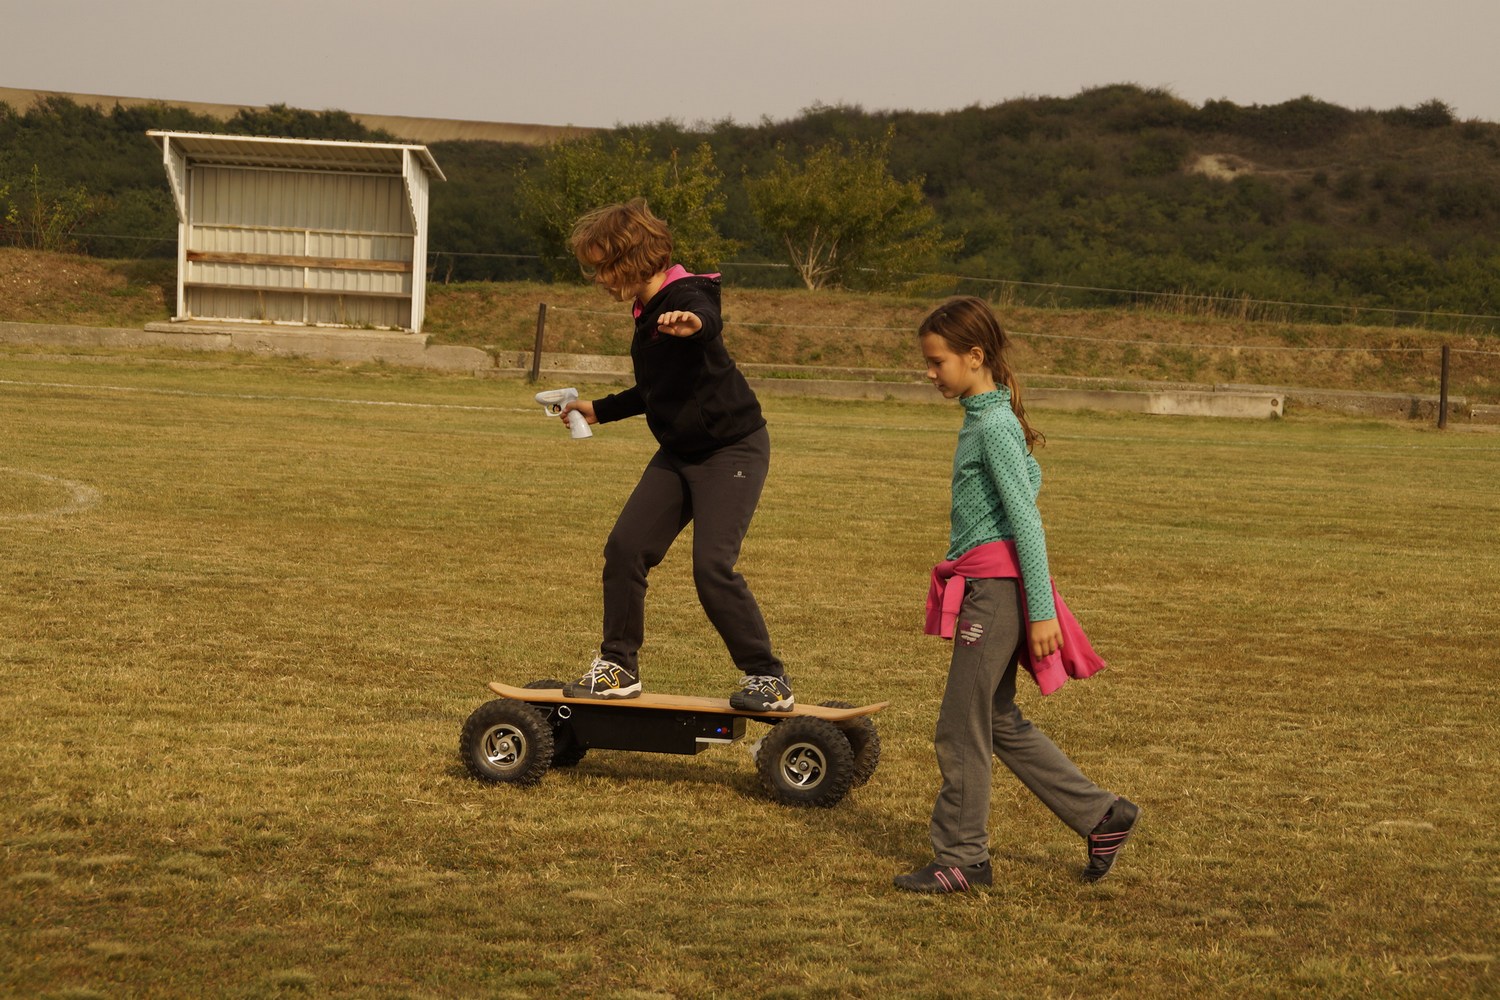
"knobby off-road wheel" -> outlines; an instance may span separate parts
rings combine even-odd
[[[853,775],[852,788],[862,787],[870,780],[879,764],[881,749],[878,733],[871,717],[866,716],[836,724],[848,739],[853,753]],[[825,701],[820,704],[824,707],[846,709],[856,707],[849,703],[841,701]]]
[[[850,788],[854,779],[853,753],[850,742],[842,730],[830,722],[812,717],[796,717],[775,724],[760,744],[756,757],[757,770],[763,784],[776,799],[787,805],[830,807],[841,801]]]
[[[588,748],[578,743],[573,727],[560,714],[567,706],[555,705],[543,713],[553,729],[554,747],[551,763],[553,767],[575,767],[586,755]],[[524,686],[529,689],[560,689],[565,686],[563,681],[555,679],[534,680]]]
[[[474,711],[464,725],[460,740],[460,752],[468,771],[480,780],[530,785],[539,782],[550,765],[554,750],[552,727],[541,713],[527,703],[505,699],[498,699],[486,703]]]

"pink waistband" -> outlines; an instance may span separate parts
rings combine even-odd
[[[1014,541],[1004,540],[977,546],[956,559],[937,563],[932,572],[926,607],[925,633],[952,639],[966,588],[962,581],[968,578],[1016,579],[1021,592],[1021,607],[1026,608],[1025,589]],[[1083,629],[1052,584],[1052,593],[1062,636],[1062,648],[1039,660],[1033,658],[1024,635],[1020,647],[1020,660],[1034,678],[1044,696],[1056,691],[1070,678],[1083,679],[1108,666],[1093,650]]]

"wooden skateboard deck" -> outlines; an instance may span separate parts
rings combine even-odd
[[[726,699],[644,692],[633,698],[592,699],[566,697],[560,688],[522,688],[491,681],[489,689],[505,698],[535,703],[548,703],[699,712],[739,716],[791,718],[801,716],[812,717],[835,723],[848,721],[873,714],[888,706],[888,701],[858,707],[844,708],[797,704],[788,712],[743,710],[732,707]]]

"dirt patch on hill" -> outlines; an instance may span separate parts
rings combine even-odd
[[[134,327],[169,317],[168,294],[175,295],[175,287],[162,281],[162,269],[168,268],[167,281],[172,282],[168,262],[112,262],[71,255],[0,247],[0,321]]]
[[[1201,175],[1217,180],[1230,181],[1239,176],[1257,172],[1254,164],[1237,156],[1230,154],[1207,154],[1196,157],[1187,168],[1187,172]]]

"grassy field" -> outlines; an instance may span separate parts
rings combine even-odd
[[[1252,422],[1044,413],[1044,511],[1057,581],[1112,669],[1044,699],[1026,684],[1022,705],[1095,779],[1144,805],[1142,830],[1104,883],[1081,884],[1082,844],[1000,769],[990,825],[997,883],[990,893],[932,900],[896,893],[889,878],[929,859],[926,822],[937,780],[930,739],[948,648],[919,632],[927,569],[942,554],[956,407],[772,399],[773,473],[742,560],[804,700],[892,701],[877,719],[885,752],[874,779],[831,810],[790,810],[764,797],[743,742],[692,758],[599,752],[527,789],[479,784],[462,772],[457,733],[493,678],[522,682],[576,672],[596,641],[600,544],[652,447],[640,420],[606,427],[578,443],[529,403],[530,386],[379,368],[348,368],[244,357],[0,351],[0,927],[0,995],[23,997],[1057,997],[1496,996],[1500,766],[1495,749],[1500,622],[1500,436],[1314,417]],[[694,599],[682,542],[653,576],[643,674],[652,689],[723,696],[736,677]]]

